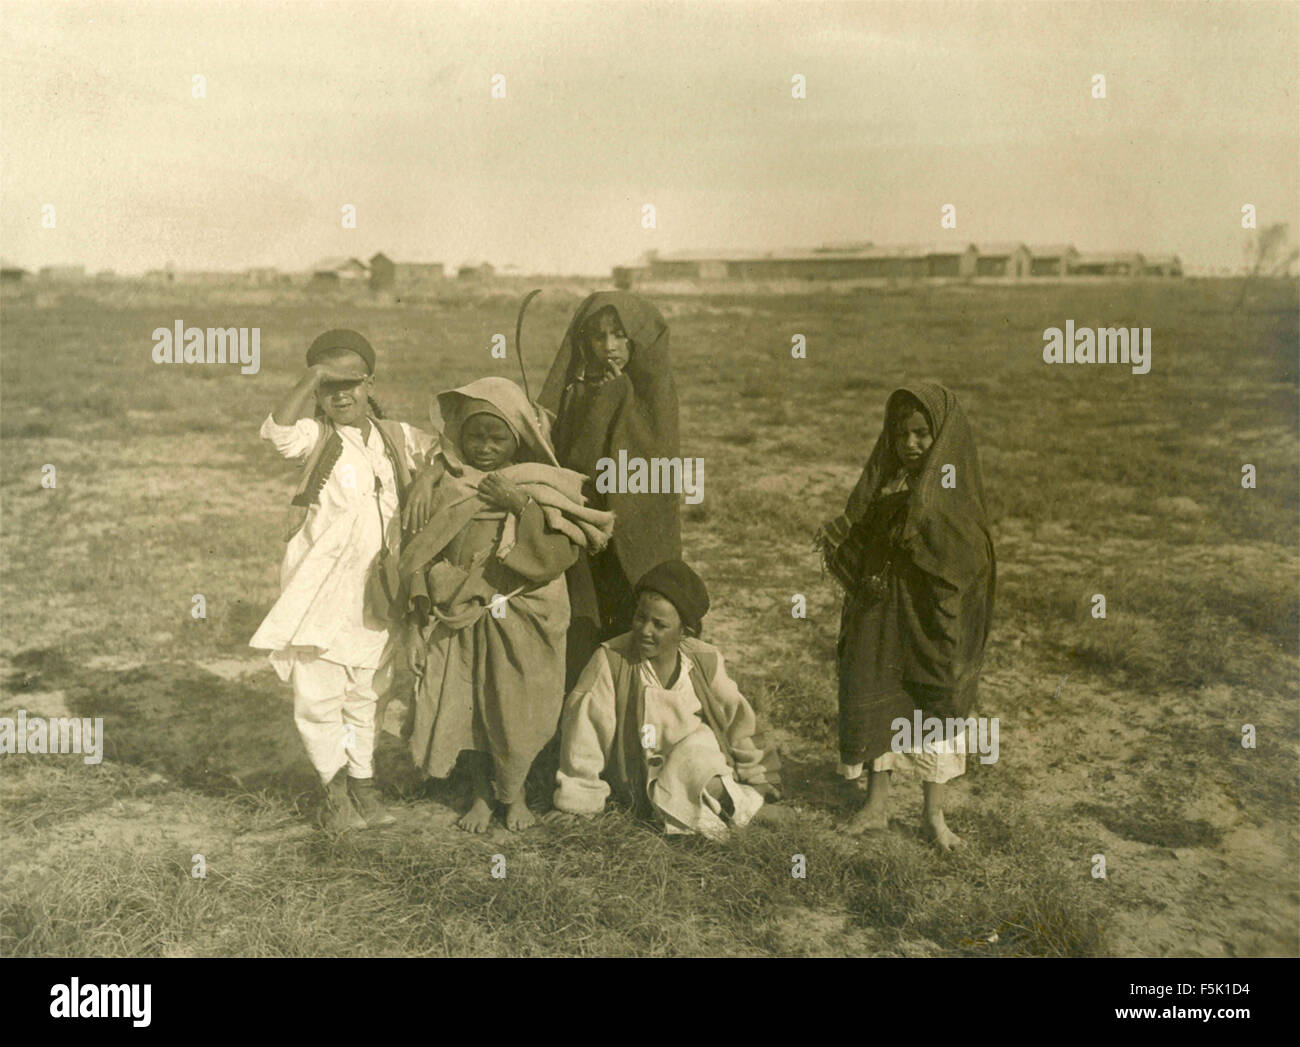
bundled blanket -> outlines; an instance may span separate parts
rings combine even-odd
[[[460,427],[478,401],[491,403],[511,427],[519,441],[519,457],[528,458],[496,470],[496,474],[515,483],[540,507],[550,528],[564,535],[580,547],[597,553],[605,548],[613,535],[615,514],[587,506],[582,491],[585,475],[559,466],[550,448],[545,415],[534,409],[517,385],[503,378],[486,378],[438,396],[444,424],[438,459],[444,473],[437,486],[428,524],[405,543],[398,570],[404,583],[425,569],[471,520],[491,510],[478,493],[478,487],[487,474],[463,462],[458,451]],[[517,519],[508,513],[496,556],[505,557],[515,546]]]

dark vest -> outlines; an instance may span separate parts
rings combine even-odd
[[[613,750],[605,771],[605,777],[614,795],[642,817],[652,814],[646,791],[647,783],[644,752],[641,743],[641,730],[645,717],[644,690],[630,653],[632,633],[625,633],[602,645],[611,668],[615,690],[616,720]],[[709,683],[718,667],[718,651],[702,641],[688,638],[683,641],[680,649],[684,670],[689,672],[694,691],[701,704],[701,715],[717,739],[721,751],[734,773],[734,761],[724,732],[716,715],[714,697]]]

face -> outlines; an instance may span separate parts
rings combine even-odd
[[[511,463],[517,450],[517,441],[508,426],[500,419],[488,414],[477,414],[470,417],[463,425],[460,432],[460,446],[466,462],[475,468],[486,472],[495,470]]]
[[[367,415],[369,406],[369,395],[374,383],[372,375],[362,379],[351,381],[322,381],[317,389],[317,403],[336,425],[358,426]],[[358,355],[351,352],[342,352],[328,357],[328,363],[342,371],[352,371],[359,374],[366,373],[366,362]]]
[[[632,620],[632,631],[637,653],[644,660],[651,660],[677,650],[683,631],[681,619],[674,605],[660,594],[644,590],[639,596],[637,607]]]
[[[590,356],[599,363],[614,364],[620,372],[627,365],[631,352],[630,341],[622,328],[617,315],[612,309],[604,309],[588,320],[584,326],[584,331]]]
[[[897,454],[909,472],[914,473],[919,471],[933,442],[933,437],[926,416],[919,411],[911,411],[899,417],[894,426],[894,446]]]

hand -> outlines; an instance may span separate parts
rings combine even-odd
[[[435,490],[444,470],[439,463],[422,468],[412,480],[407,492],[406,502],[403,508],[401,522],[403,531],[413,533],[420,531],[427,524],[431,514]]]
[[[528,498],[519,485],[494,473],[487,473],[479,485],[478,493],[489,505],[509,511],[517,515],[521,514],[527,506]]]
[[[406,631],[406,658],[407,668],[418,677],[422,677],[426,668],[427,660],[424,642],[419,627],[410,624]]]
[[[322,362],[313,365],[308,369],[314,378],[316,385],[327,382],[355,384],[365,380],[368,376],[363,372],[345,364]]]
[[[765,802],[772,803],[781,802],[783,795],[779,787],[770,783],[766,783],[757,787]]]

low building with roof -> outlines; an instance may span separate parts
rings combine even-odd
[[[1138,276],[1143,274],[1145,266],[1143,256],[1135,252],[1091,252],[1079,254],[1071,266],[1070,271],[1071,275],[1090,276]]]
[[[1068,276],[1079,253],[1071,244],[1026,244],[1030,257],[1030,276],[1059,277]]]
[[[1024,243],[1014,242],[977,244],[977,254],[975,266],[975,275],[981,277],[994,277],[1020,279],[1030,275],[1032,258],[1028,248]]]
[[[1183,277],[1183,268],[1180,258],[1175,254],[1155,255],[1144,256],[1144,275],[1166,277]]]

